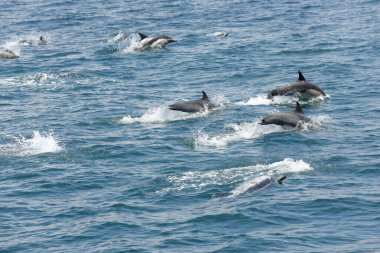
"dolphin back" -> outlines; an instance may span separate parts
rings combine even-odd
[[[320,96],[326,96],[325,92],[319,87],[318,86],[313,84],[306,80],[302,73],[299,71],[299,75],[298,80],[293,83],[277,87],[270,92],[267,96],[268,99],[273,99],[274,96],[297,96],[302,99],[309,99]]]

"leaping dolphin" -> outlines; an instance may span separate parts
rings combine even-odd
[[[299,103],[300,102],[296,102],[296,108],[294,111],[288,112],[277,112],[265,117],[260,124],[263,125],[274,124],[283,126],[287,126],[296,127],[299,122],[309,122],[311,121],[308,117],[304,116],[303,111]]]
[[[298,70],[299,76],[299,77],[297,81],[291,84],[281,86],[274,89],[267,95],[268,99],[273,99],[274,96],[282,95],[283,96],[296,96],[300,98],[300,99],[304,99],[306,100],[320,96],[326,96],[325,92],[317,86],[309,82],[304,78],[303,74],[299,71]]]
[[[282,184],[282,180],[283,181],[287,178],[284,175],[277,178],[271,177],[265,179],[251,186],[245,191],[242,194],[255,192],[262,189],[269,187],[271,184],[276,183]],[[229,196],[233,194],[232,192],[220,192],[213,194],[213,196],[211,197],[217,198],[221,197],[225,197]]]
[[[208,110],[213,108],[217,106],[216,105],[210,101],[205,91],[202,91],[203,95],[201,99],[188,101],[181,102],[170,105],[169,104],[169,109],[171,110],[175,110],[190,113],[204,112],[206,109]]]
[[[143,51],[151,49],[161,48],[165,48],[167,44],[172,43],[177,41],[175,40],[170,37],[166,35],[162,35],[148,36],[142,33],[138,33],[141,39],[140,42],[140,46],[139,44],[138,50]]]
[[[20,57],[17,55],[12,51],[8,49],[0,47],[0,58],[3,59],[12,59]]]

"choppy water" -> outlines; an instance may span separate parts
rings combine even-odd
[[[0,61],[0,252],[322,252],[380,252],[380,177],[379,23],[380,3],[374,0],[352,1],[143,1],[42,1],[1,1],[0,45],[14,51],[20,58]],[[306,78],[326,91],[329,98],[303,103],[304,113],[312,119],[312,124],[296,131],[286,130],[277,126],[258,125],[263,116],[276,111],[290,111],[296,101],[289,98],[266,99],[265,94],[274,87],[297,80],[297,70],[302,70]],[[218,105],[217,109],[193,115],[168,110],[168,105],[178,100],[199,99],[204,89]],[[138,33],[170,35],[178,41],[161,50],[138,52],[132,50]],[[253,194],[242,194],[253,184],[263,179],[283,174],[288,177],[282,185],[274,185]],[[47,39],[47,45],[30,45],[17,42],[23,39],[38,39],[40,35]],[[120,32],[133,36],[122,42],[113,42],[111,38]],[[228,198],[211,198],[215,192],[232,192]],[[219,32],[230,32],[226,38],[215,36]]]

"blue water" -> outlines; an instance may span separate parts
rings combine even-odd
[[[379,25],[380,4],[377,0],[349,1],[143,1],[48,1],[32,0],[28,1],[1,1],[0,44],[13,50],[21,57],[0,62],[0,252],[380,252],[380,102],[378,89],[380,72]],[[271,112],[292,110],[296,101],[288,98],[265,99],[265,94],[273,88],[297,80],[299,69],[310,82],[318,85],[328,94],[328,98],[302,103],[305,114],[313,120],[313,124],[298,130],[285,130],[277,126],[262,126],[258,124],[263,117]],[[136,36],[137,32],[168,35],[179,41],[161,50],[139,52],[133,51],[133,37],[118,44],[110,40],[119,32]],[[175,101],[200,98],[202,89],[219,105],[216,110],[193,115],[170,111],[166,108]],[[283,185],[275,185],[251,194],[241,194],[251,185],[266,177],[287,175]],[[35,39],[42,35],[48,40],[47,45],[28,45],[17,43],[23,38]],[[211,198],[215,192],[232,192],[227,198]],[[231,32],[226,38],[216,37],[214,32]]]

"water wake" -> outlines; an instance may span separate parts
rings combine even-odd
[[[312,166],[302,160],[294,160],[290,158],[285,158],[284,160],[269,164],[259,164],[251,166],[230,168],[221,170],[201,171],[192,171],[170,175],[167,179],[170,186],[157,192],[159,194],[164,194],[171,191],[196,190],[200,190],[217,186],[234,185],[235,187],[231,192],[233,196],[239,195],[247,191],[249,187],[256,183],[263,181],[267,178],[282,175],[287,175],[296,173],[300,173],[313,170]]]
[[[18,137],[14,136],[7,136],[6,138],[11,140],[12,143],[8,144],[0,144],[0,156],[31,156],[44,153],[56,153],[61,151],[64,149],[54,137],[52,133],[46,133],[42,134],[38,131],[34,131],[32,138],[26,138],[22,136]]]

